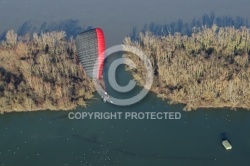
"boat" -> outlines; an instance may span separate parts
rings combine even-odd
[[[232,146],[228,140],[224,140],[223,139],[222,144],[226,150],[228,150],[232,149]]]

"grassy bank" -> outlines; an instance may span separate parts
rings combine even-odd
[[[136,41],[128,37],[124,40],[124,45],[134,46],[142,50],[151,60],[154,70],[154,82],[152,90],[157,93],[160,98],[167,99],[172,103],[182,103],[186,104],[185,110],[191,110],[203,107],[226,107],[235,108],[239,107],[249,109],[250,107],[250,67],[249,63],[250,51],[250,30],[244,27],[237,29],[230,27],[219,28],[215,25],[211,28],[204,27],[200,29],[194,29],[191,36],[182,35],[179,33],[172,35],[158,37],[148,33],[141,33]],[[125,56],[131,58],[137,64],[137,68],[131,71],[138,82],[143,85],[145,81],[145,71],[141,61],[132,54],[127,53]]]
[[[75,45],[73,38],[66,42],[65,37],[65,32],[54,32],[39,34],[27,34],[24,36],[19,36],[12,30],[6,34],[6,40],[1,42],[0,49],[0,113],[16,111],[16,112],[23,111],[50,110],[67,110],[72,109],[79,105],[86,106],[86,99],[89,99],[93,97],[94,88],[90,79],[88,79],[81,66],[77,58]]]

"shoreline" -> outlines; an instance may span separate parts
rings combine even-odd
[[[161,97],[163,96],[159,96],[160,92],[156,90],[151,88],[149,91],[149,92],[153,93],[156,97],[163,101],[165,101],[170,105],[184,105],[183,111],[188,111],[186,112],[193,111],[197,111],[195,110],[205,108],[218,109],[225,108],[229,110],[236,111],[238,110],[236,109],[243,109],[247,111],[250,110],[250,105],[248,106],[246,105],[237,107],[232,107],[232,105],[230,103],[214,105],[210,103],[205,103],[205,102],[201,104],[202,103],[200,103],[196,105],[188,106],[186,101],[174,101],[167,97],[168,96]]]
[[[154,74],[154,82],[150,91],[156,94],[156,96],[164,100],[168,100],[169,104],[185,104],[184,111],[190,111],[199,108],[228,108],[236,110],[237,108],[250,109],[250,79],[250,43],[250,30],[245,28],[235,29],[231,27],[219,28],[215,25],[211,28],[204,28],[189,37],[178,34],[158,37],[149,33],[141,34],[139,41],[133,41],[129,38],[125,38],[124,44],[138,48],[144,51],[153,64]],[[87,76],[80,64],[76,55],[76,50],[74,40],[65,41],[65,32],[50,32],[39,35],[35,33],[31,36],[27,35],[18,38],[14,31],[9,31],[11,37],[0,44],[0,113],[15,112],[24,112],[48,110],[54,111],[59,110],[63,110],[68,111],[74,109],[78,106],[86,106],[86,101],[93,98],[93,94],[95,90],[93,83]],[[131,72],[135,80],[143,86],[145,73],[140,60],[127,53],[124,56],[132,59],[138,67],[136,70],[126,69]],[[218,47],[223,44],[225,47]],[[208,39],[211,43],[206,43]]]

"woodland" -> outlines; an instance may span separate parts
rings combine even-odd
[[[6,40],[3,40],[0,45],[0,113],[11,112],[47,110],[68,110],[73,109],[78,106],[86,106],[87,102],[86,100],[93,97],[94,87],[90,79],[88,78],[78,60],[76,52],[75,42],[73,37],[67,40],[65,31],[55,31],[43,33],[27,33],[22,36],[18,35],[13,30],[9,30],[6,34]]]
[[[133,46],[143,51],[151,61],[154,71],[154,83],[151,90],[157,93],[158,97],[166,99],[171,103],[181,103],[186,105],[184,110],[189,111],[199,108],[216,107],[228,107],[232,109],[241,108],[250,109],[250,65],[249,61],[250,53],[250,30],[246,27],[235,28],[234,26],[220,27],[214,25],[210,27],[203,26],[199,28],[192,28],[192,35],[184,35],[177,32],[173,34],[163,35],[155,35],[151,32],[147,32],[139,33],[138,38],[135,40],[130,37],[125,38],[124,43],[127,46]],[[127,50],[125,57],[132,59],[137,66],[135,69],[129,69],[132,73],[135,80],[144,86],[146,75],[145,68],[141,60]]]

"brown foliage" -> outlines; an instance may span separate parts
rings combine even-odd
[[[158,96],[169,100],[174,103],[184,103],[188,106],[184,109],[189,110],[201,107],[229,107],[233,108],[240,107],[250,109],[250,71],[249,60],[250,38],[250,30],[244,27],[240,29],[235,29],[232,27],[219,28],[215,25],[211,28],[204,27],[200,30],[196,30],[190,37],[178,34],[159,37],[153,35],[149,33],[141,34],[139,40],[133,42],[127,37],[124,42],[126,45],[134,46],[143,50],[146,55],[151,59],[155,72],[155,82],[152,90],[159,94]],[[136,80],[141,81],[145,73],[139,65],[137,69],[132,71]],[[138,64],[142,62],[138,59],[134,58],[134,62]],[[130,54],[126,54],[127,57],[133,58],[134,56]]]
[[[16,45],[13,44],[7,48],[3,46],[0,52],[0,112],[23,111],[46,110],[66,110],[73,109],[78,105],[86,106],[86,100],[91,98],[93,96],[94,88],[92,82],[85,74],[80,64],[77,59],[75,46],[73,38],[69,41],[64,41],[65,32],[52,32],[48,33],[44,33],[39,36],[38,34],[34,33],[30,39],[30,35],[25,35],[25,37],[20,37],[20,41],[17,42]],[[69,55],[68,49],[72,52]],[[6,43],[10,44],[10,40]]]

